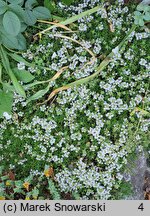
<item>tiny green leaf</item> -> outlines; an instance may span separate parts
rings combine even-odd
[[[140,26],[144,26],[144,22],[143,19],[139,19],[139,24]]]
[[[3,25],[6,32],[11,35],[14,36],[18,35],[18,32],[19,34],[21,28],[21,24],[19,19],[17,15],[14,13],[10,11],[8,11],[4,14],[3,21]]]
[[[141,12],[137,11],[135,11],[134,14],[136,16],[141,16],[142,15]]]

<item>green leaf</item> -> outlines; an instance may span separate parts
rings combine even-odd
[[[38,19],[46,19],[50,18],[50,12],[47,8],[40,6],[35,8],[34,7],[33,12],[34,16]]]
[[[139,19],[139,24],[140,26],[144,26],[144,22],[143,19]]]
[[[50,86],[49,84],[46,88],[35,93],[35,94],[28,98],[27,103],[28,103],[33,100],[36,100],[42,97],[43,96],[49,91]]]
[[[23,188],[23,182],[20,180],[16,181],[15,182],[15,186],[18,188]]]
[[[11,48],[12,49],[16,49],[18,46],[18,41],[16,37],[10,35],[5,32],[6,33],[3,32],[2,36],[1,34],[2,39],[2,43],[7,47]]]
[[[31,192],[32,197],[36,199],[37,198],[39,194],[39,190],[36,188],[34,188]]]
[[[22,190],[22,189],[17,187],[17,188],[12,189],[14,190],[14,194],[15,193],[25,194],[24,190]]]
[[[29,67],[34,67],[35,65],[31,63],[26,61],[24,58],[19,55],[15,53],[7,53],[8,55],[12,57],[15,61],[20,62],[26,63],[24,64]]]
[[[10,11],[8,11],[4,14],[3,21],[3,25],[6,32],[11,35],[14,36],[18,35],[18,32],[19,34],[21,28],[21,24],[19,19],[17,15],[14,13]]]
[[[18,45],[17,49],[21,50],[25,50],[26,48],[26,40],[24,36],[20,33],[20,35],[19,33],[17,37],[18,41]]]
[[[1,34],[2,39],[2,43],[7,47],[11,48],[12,49],[25,50],[26,48],[26,40],[25,38],[21,33],[19,34],[15,37],[8,34],[4,31],[3,32],[2,36]]]
[[[11,4],[7,7],[10,8],[11,11],[13,12],[19,17],[20,21],[24,21],[25,23],[26,18],[24,9],[19,5],[15,4]]]
[[[2,36],[0,34],[0,46],[2,43]]]
[[[0,83],[2,83],[2,65],[0,63]]]
[[[48,0],[44,0],[44,6],[49,9],[50,12],[54,12],[56,7],[56,5],[52,0],[52,2]]]
[[[142,15],[141,12],[137,11],[135,11],[134,13],[135,17],[136,15],[137,17]]]
[[[1,180],[4,181],[8,179],[9,179],[8,175],[5,175],[1,177]]]
[[[21,28],[20,32],[24,32],[26,30],[27,26],[25,23],[21,23]]]
[[[27,0],[25,4],[25,8],[30,9],[32,9],[34,6],[38,4],[36,0]]]
[[[0,15],[4,13],[6,11],[7,7],[7,5],[4,1],[0,0]]]
[[[18,68],[14,68],[13,71],[18,80],[23,81],[25,83],[27,83],[31,81],[35,78],[29,71],[23,70],[19,70]]]
[[[15,89],[14,86],[13,86],[8,83],[4,83],[3,81],[2,86],[3,84],[3,90],[7,92],[7,91],[12,92],[14,93]]]
[[[144,16],[143,15],[144,20],[149,21],[150,21],[150,13],[146,12]]]
[[[6,0],[10,3],[19,4],[21,4],[25,1],[23,0]]]
[[[137,26],[139,24],[139,20],[135,18],[134,22]]]
[[[143,4],[139,4],[137,7],[137,10],[142,11],[144,10],[145,6]]]
[[[6,112],[9,114],[11,114],[13,99],[13,93],[9,92],[0,91],[0,118],[1,118],[3,117],[3,113]]]
[[[25,9],[25,16],[26,18],[25,23],[30,26],[33,26],[36,22],[37,19],[36,18],[33,13],[33,12],[28,9]]]
[[[21,96],[26,97],[25,91],[24,90],[20,83],[18,82],[13,72],[10,67],[9,58],[8,60],[7,54],[3,48],[4,47],[0,46],[0,53],[2,62],[4,67],[6,71],[10,77],[16,91],[16,92],[20,94]]]

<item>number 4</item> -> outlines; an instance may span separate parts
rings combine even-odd
[[[143,203],[141,203],[138,208],[139,210],[143,211],[144,209]]]

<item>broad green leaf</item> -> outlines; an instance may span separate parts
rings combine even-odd
[[[4,1],[0,0],[0,15],[4,13],[6,11],[7,7],[7,5]]]
[[[16,49],[18,46],[18,41],[16,37],[14,36],[12,36],[8,34],[5,32],[6,33],[3,32],[2,36],[1,34],[3,44],[7,47],[9,48]]]
[[[36,22],[37,19],[36,18],[33,13],[33,12],[28,9],[25,9],[25,16],[26,18],[25,23],[30,26],[33,26]]]
[[[30,9],[31,9],[36,5],[38,4],[36,0],[27,0],[25,3],[25,8]]]
[[[11,35],[14,36],[18,35],[18,32],[19,34],[21,28],[21,24],[19,19],[17,15],[14,13],[10,11],[8,11],[4,14],[3,21],[3,25],[6,32]]]
[[[35,8],[34,7],[33,12],[34,16],[38,19],[46,19],[50,18],[50,12],[47,8],[40,6]]]
[[[10,3],[19,4],[21,4],[25,1],[23,0],[6,0]]]
[[[24,21],[25,23],[26,18],[24,9],[19,5],[15,4],[10,4],[8,7],[10,8],[12,12],[13,12],[19,17],[20,21]]]
[[[26,48],[26,40],[24,36],[20,33],[20,35],[19,33],[17,37],[18,43],[18,45],[17,49],[21,50],[25,50]]]
[[[27,83],[31,81],[35,78],[29,71],[23,70],[19,70],[18,68],[14,68],[13,71],[18,80],[23,81],[25,83]]]
[[[33,100],[36,100],[42,97],[43,96],[49,91],[50,85],[49,85],[45,88],[46,89],[40,90],[30,97],[28,98],[27,103],[28,103]]]
[[[0,118],[4,117],[3,116],[3,113],[6,112],[9,114],[11,114],[13,99],[13,94],[10,92],[8,92],[0,91]]]

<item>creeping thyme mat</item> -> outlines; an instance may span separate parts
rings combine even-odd
[[[149,59],[149,50],[150,44],[148,27],[139,28],[137,27],[121,50],[114,49],[123,39],[132,26],[133,20],[133,12],[137,5],[126,5],[120,0],[115,3],[102,3],[98,0],[82,0],[69,7],[59,4],[60,9],[69,17],[92,8],[100,4],[101,8],[95,13],[82,18],[70,26],[72,31],[68,32],[60,28],[54,28],[42,35],[40,39],[31,45],[23,56],[28,60],[49,69],[40,69],[36,67],[28,67],[22,62],[17,63],[20,72],[25,68],[32,73],[41,84],[27,91],[28,98],[39,90],[46,89],[46,95],[37,101],[26,102],[23,98],[15,93],[12,115],[4,114],[4,120],[0,120],[0,162],[3,175],[1,183],[0,196],[9,199],[62,199],[66,196],[72,199],[120,199],[126,194],[121,194],[122,188],[127,188],[123,173],[127,169],[126,165],[130,157],[135,154],[135,150],[141,151],[145,149],[150,151],[148,130],[149,124],[149,86],[148,82],[150,66]],[[99,65],[113,49],[115,56],[106,68],[101,71],[99,75],[89,82],[61,92],[46,103],[43,103],[53,90],[76,80],[93,74]],[[60,70],[60,77],[47,83],[43,82],[54,76]]]

